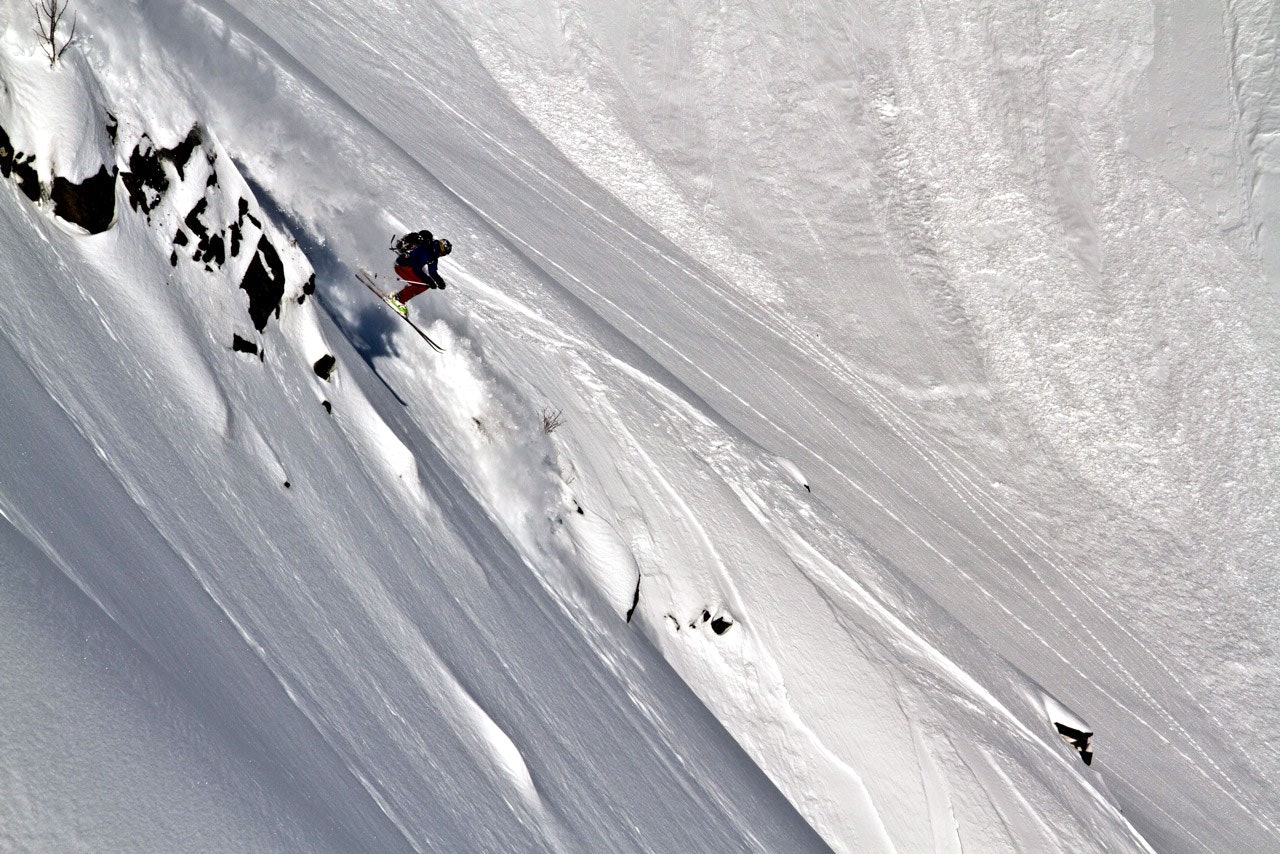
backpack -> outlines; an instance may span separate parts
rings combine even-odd
[[[406,257],[419,247],[430,243],[433,239],[432,233],[428,230],[407,233],[399,238],[394,237],[390,248],[401,258]]]

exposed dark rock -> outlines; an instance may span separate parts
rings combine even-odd
[[[298,298],[297,303],[301,304],[305,303],[306,298],[314,293],[315,289],[315,274],[312,273],[305,284],[304,282],[301,295]]]
[[[156,149],[150,138],[144,134],[130,155],[128,170],[119,174],[127,190],[132,208],[149,216],[170,186],[161,161],[168,161],[175,167],[180,179],[185,179],[184,169],[201,138],[199,127],[195,125],[184,140],[172,149]]]
[[[173,164],[181,180],[185,180],[184,170],[196,147],[202,142],[202,136],[199,125],[194,125],[184,140],[172,149],[160,150],[158,154],[160,158],[167,160]]]
[[[115,221],[115,171],[109,172],[104,165],[97,173],[77,185],[60,176],[54,178],[51,194],[55,215],[69,222],[79,225],[92,235],[108,230]]]
[[[290,481],[286,480],[283,485],[285,489],[290,489],[291,485]]]
[[[178,229],[175,233],[173,240],[173,244],[176,246],[184,246],[189,243],[189,239],[186,234],[182,229]]]
[[[118,145],[118,121],[116,116],[108,111],[105,125],[105,129],[113,146]]]
[[[260,229],[262,228],[261,222],[251,214],[249,203],[245,198],[240,198],[238,208],[238,222],[247,219]]]
[[[734,621],[726,615],[717,615],[711,622],[711,627],[714,633],[718,635],[723,635],[730,627],[734,625]]]
[[[13,149],[9,138],[4,128],[0,125],[0,174],[7,178],[11,175],[13,163],[16,153]]]
[[[193,255],[193,260],[199,262],[203,261],[216,267],[222,266],[226,259],[225,243],[221,234],[213,234],[201,239],[200,243]]]
[[[1091,745],[1092,732],[1087,732],[1079,730],[1058,722],[1054,722],[1057,730],[1063,740],[1079,751],[1083,762],[1087,765],[1091,765],[1092,756]]]
[[[192,256],[197,263],[203,262],[209,270],[221,266],[226,263],[226,248],[225,241],[221,233],[212,232],[201,218],[208,209],[208,198],[201,198],[188,213],[184,220],[184,224],[197,238],[197,244]]]
[[[24,194],[33,202],[39,201],[41,194],[41,186],[34,165],[34,155],[27,155],[14,148],[5,130],[0,126],[0,174],[7,178],[13,177]]]
[[[135,211],[140,211],[149,216],[168,189],[169,183],[160,162],[160,157],[149,137],[144,134],[129,157],[129,168],[119,175],[126,188],[131,206]]]
[[[178,262],[178,256],[176,250],[171,252],[170,261],[172,267],[176,267]]]
[[[336,360],[334,356],[330,354],[326,354],[316,361],[312,367],[317,376],[326,381],[330,378],[332,372],[336,365]]]
[[[33,202],[38,202],[41,197],[41,186],[38,175],[34,166],[34,155],[24,155],[16,155],[13,161],[12,170],[21,191]]]
[[[626,613],[626,622],[629,624],[638,605],[640,594],[641,577],[638,576],[632,604]],[[581,508],[579,508],[579,512],[581,512]]]
[[[232,348],[234,351],[248,353],[252,355],[260,355],[259,348],[255,343],[243,338],[239,334],[234,334]]]
[[[201,217],[208,207],[208,200],[205,198],[201,198],[188,213],[184,219],[184,223],[188,229],[192,232],[199,238],[206,238],[209,232],[208,229],[204,224]]]
[[[332,404],[327,400],[322,401],[322,405],[325,409],[327,413],[332,414]]]
[[[260,333],[264,330],[273,312],[279,317],[280,306],[284,293],[285,278],[283,267],[277,252],[264,235],[259,241],[257,249],[240,286],[249,295],[249,314],[255,326]]]
[[[277,251],[271,242],[264,236],[259,240],[258,250],[271,273],[273,280],[278,281],[283,288],[284,280],[284,268]]]

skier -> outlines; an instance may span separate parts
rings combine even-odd
[[[408,234],[396,241],[392,247],[397,253],[394,272],[408,284],[389,297],[392,306],[407,318],[406,301],[429,289],[445,289],[446,283],[437,270],[439,259],[451,253],[451,242],[445,239],[435,240],[429,230]]]

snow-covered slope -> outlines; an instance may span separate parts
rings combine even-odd
[[[1267,115],[1266,10],[1233,3],[1227,30],[1176,10],[819,4],[801,7],[524,2],[493,4],[83,0],[80,44],[49,71],[17,2],[5,6],[0,123],[46,187],[119,167],[113,228],[87,236],[8,182],[0,190],[0,376],[4,376],[0,492],[14,697],[66,692],[98,729],[35,714],[19,699],[5,740],[32,745],[5,763],[6,835],[17,846],[157,847],[674,849],[692,844],[771,849],[1264,849],[1277,844],[1276,755],[1263,729],[1274,688],[1275,581],[1276,355],[1270,249]],[[447,349],[437,356],[352,279],[360,266],[386,272],[388,235],[424,225],[454,241],[449,290],[418,298],[411,311]],[[93,789],[120,752],[148,799]],[[82,654],[102,662],[98,681],[35,663]],[[52,741],[60,731],[93,745],[81,771],[71,768]],[[1192,48],[1213,54],[1197,81],[1177,77]],[[1090,767],[1059,732],[1094,730]],[[65,620],[36,614],[32,592],[59,603]],[[1194,99],[1222,123],[1186,118]],[[1209,165],[1173,158],[1183,144]]]

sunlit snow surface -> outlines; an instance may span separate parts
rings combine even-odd
[[[48,849],[628,849],[1267,850],[1280,846],[1280,762],[1274,744],[1279,367],[1276,360],[1275,13],[1261,2],[1174,8],[1125,4],[664,4],[519,0],[482,4],[79,0],[81,42],[52,73],[36,48],[25,3],[1,3],[0,123],[48,181],[128,163],[141,134],[169,149],[199,124],[203,143],[147,220],[118,186],[116,227],[89,237],[0,184],[0,747],[0,847]],[[353,279],[361,267],[389,276],[388,237],[423,225],[454,241],[446,289],[411,302],[411,314],[447,351],[436,355]],[[261,238],[277,247],[286,283],[280,309],[257,331],[239,283]],[[211,270],[174,238],[201,202],[200,226],[243,228],[244,251]],[[1089,767],[1054,726],[1094,732]],[[311,366],[328,353],[338,366],[327,382]],[[565,424],[547,434],[542,413],[559,410]],[[232,350],[238,335],[262,356]]]

